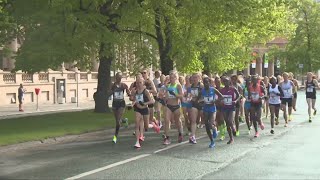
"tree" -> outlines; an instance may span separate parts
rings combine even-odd
[[[297,25],[295,32],[293,36],[288,43],[287,48],[285,53],[285,57],[289,63],[286,63],[286,69],[290,71],[297,72],[299,64],[304,64],[303,72],[316,70],[320,69],[320,54],[319,56],[320,40],[319,34],[320,26],[320,4],[314,1],[310,0],[305,0],[301,1],[297,1],[294,3],[292,5],[295,11],[295,15],[292,19]]]
[[[16,64],[16,68],[24,71],[35,72],[52,68],[58,68],[64,62],[72,62],[76,61],[80,64],[90,64],[92,55],[98,54],[98,59],[100,62],[98,73],[98,80],[97,91],[95,94],[96,112],[105,112],[109,111],[107,100],[107,96],[111,81],[110,74],[111,64],[115,57],[114,52],[114,48],[120,39],[117,27],[117,22],[120,17],[120,8],[128,1],[96,0],[92,1],[84,0],[59,0],[53,1],[31,0],[27,2],[22,0],[11,1],[10,11],[14,16],[23,31],[21,32],[24,39],[23,44],[18,53]]]
[[[5,0],[0,0],[0,49],[2,49],[2,55],[6,55],[10,54],[9,49],[7,49],[5,45],[11,40],[13,39],[16,31],[16,25],[13,20],[13,19],[4,8],[7,4],[7,1]],[[0,56],[1,58],[1,54]]]

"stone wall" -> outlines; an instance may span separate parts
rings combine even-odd
[[[20,84],[24,84],[23,85],[26,91],[24,98],[24,103],[27,104],[32,103],[36,103],[37,99],[35,92],[35,88],[40,88],[39,99],[39,103],[45,104],[64,103],[76,102],[77,93],[77,89],[78,91],[79,102],[88,101],[93,100],[93,94],[96,90],[97,84],[97,72],[61,71],[54,71],[50,70],[47,72],[43,72],[32,74],[27,74],[20,71],[15,73],[7,72],[0,70],[0,106],[3,106],[13,104],[18,104],[18,89]],[[128,77],[124,77],[122,81],[130,85],[133,79]],[[60,83],[64,83],[64,87],[59,86]]]

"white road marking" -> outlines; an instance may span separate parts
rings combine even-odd
[[[131,158],[121,161],[108,165],[103,167],[86,172],[72,177],[67,178],[66,180],[74,180],[78,179],[94,174],[111,168],[124,164],[140,159],[150,156],[153,154],[156,154],[160,152],[174,148],[178,146],[180,146],[189,142],[189,140],[182,142],[177,144],[171,145],[159,150],[155,151],[151,154],[144,154]],[[196,139],[201,139],[208,136],[201,136]]]
[[[131,158],[121,161],[105,166],[97,169],[80,174],[72,177],[67,178],[66,180],[73,180],[82,178],[86,176],[87,176],[103,171],[120,165],[137,160],[151,155],[152,154],[144,154]]]

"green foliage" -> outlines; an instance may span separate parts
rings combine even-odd
[[[13,19],[8,13],[5,9],[7,5],[7,0],[0,0],[0,47],[6,48],[5,47],[4,45],[8,43],[13,38],[16,31],[16,24],[15,24]],[[6,52],[6,49],[5,50]]]
[[[290,40],[287,47],[286,51],[285,56],[289,63],[287,63],[287,69],[291,71],[298,71],[298,64],[304,64],[303,72],[309,71],[313,71],[319,69],[320,69],[320,54],[319,56],[320,40],[319,34],[320,26],[320,4],[314,1],[310,0],[304,0],[300,1],[296,1],[291,6],[296,10],[294,16],[294,20],[297,25],[297,27],[293,36]]]
[[[123,71],[128,67],[130,71],[134,73],[151,65],[156,68],[160,67],[159,58],[163,61],[169,61],[173,60],[174,64],[179,71],[189,73],[200,71],[205,68],[212,72],[223,72],[233,69],[242,69],[250,60],[251,48],[253,44],[266,42],[279,35],[290,36],[294,26],[288,20],[294,12],[287,0],[270,0],[266,1],[256,0],[229,1],[213,0],[203,0],[199,1],[189,0],[145,0],[141,1],[135,0],[130,1],[124,0],[57,0],[53,1],[33,0],[11,0],[8,10],[19,26],[19,33],[24,39],[22,47],[18,53],[16,67],[25,71],[38,71],[50,68],[58,68],[62,62],[77,62],[79,66],[90,68],[92,57],[110,54],[118,54],[113,65],[113,69],[119,69]],[[100,50],[100,46],[103,42],[112,44],[114,48]],[[131,61],[125,60],[130,56]]]

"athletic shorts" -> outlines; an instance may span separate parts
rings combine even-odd
[[[190,103],[183,103],[182,101],[181,106],[181,107],[190,108],[192,108],[192,104]]]
[[[221,111],[224,112],[230,112],[235,111],[235,107],[233,108],[229,109],[231,108],[221,108]]]
[[[257,109],[262,108],[262,102],[258,103],[251,103],[251,107]]]
[[[269,106],[280,107],[280,104],[269,104]]]
[[[125,101],[113,101],[112,104],[112,109],[117,110],[121,108],[125,108],[126,106]]]
[[[306,98],[315,99],[316,99],[316,93],[306,93]]]
[[[292,107],[292,98],[282,98],[281,100],[281,104],[285,105],[288,104],[288,107]]]
[[[199,103],[194,102],[191,102],[192,107],[198,109],[200,111],[204,110],[203,109],[203,105],[202,107]]]
[[[135,107],[134,110],[136,112],[141,114],[142,115],[149,115],[149,108],[140,109],[135,106],[133,107]]]
[[[251,106],[251,102],[246,101],[244,105],[244,107],[246,110],[250,110]]]
[[[210,113],[212,113],[216,112],[216,106],[215,105],[209,106],[211,105],[205,105],[203,108],[203,112]]]

